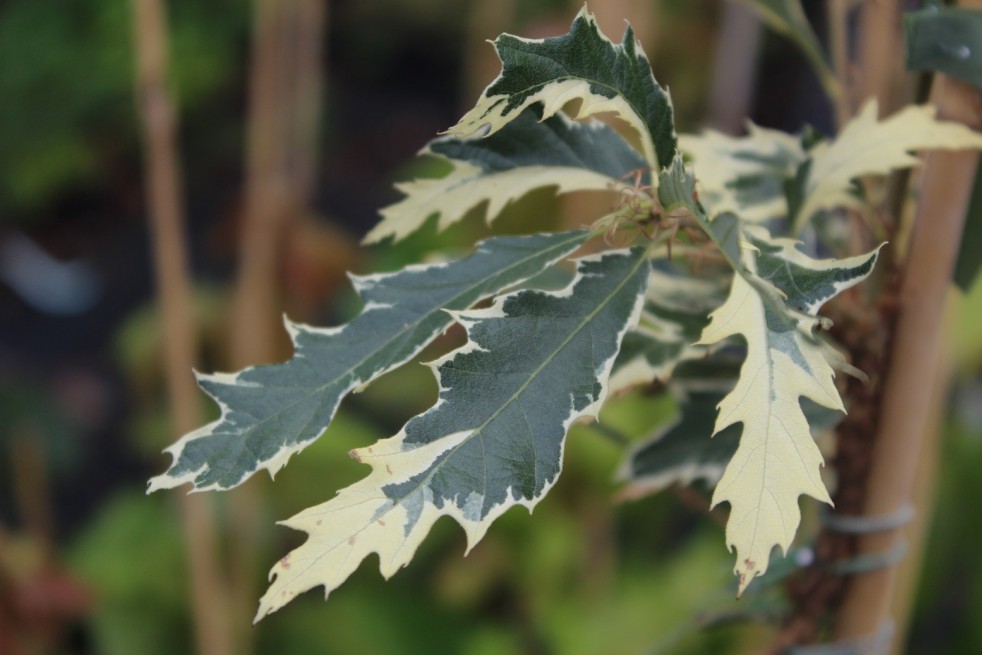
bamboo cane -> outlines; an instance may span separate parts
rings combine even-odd
[[[166,23],[162,0],[133,0],[133,30],[136,49],[136,96],[144,143],[145,181],[157,283],[164,326],[163,339],[166,385],[172,408],[173,428],[177,434],[182,434],[202,423],[199,400],[192,374],[196,348],[191,306],[190,278],[185,247],[183,204],[176,140],[176,119],[174,105],[167,88],[167,56]],[[216,519],[211,497],[196,495],[182,495],[179,501],[188,550],[193,615],[197,652],[209,655],[233,655],[232,644],[228,626],[228,594],[217,563]]]
[[[280,318],[282,314],[282,264],[289,231],[307,210],[312,197],[318,156],[318,137],[324,76],[321,63],[328,6],[327,0],[257,0],[255,8],[247,140],[244,221],[241,237],[239,269],[234,291],[231,336],[231,356],[234,369],[283,358],[289,348]],[[254,572],[259,565],[259,545],[261,541],[262,505],[253,480],[230,492],[231,529],[235,535],[230,548],[235,596],[239,601],[235,615],[242,620],[237,655],[250,651],[247,626],[257,594]]]
[[[932,390],[938,386],[944,330],[944,308],[978,159],[976,152],[931,152],[925,166],[919,206],[901,288],[900,309],[884,391],[865,504],[865,515],[872,517],[891,515],[910,503],[924,440],[932,431]],[[874,633],[890,619],[890,608],[896,583],[896,566],[888,566],[856,577],[851,583],[838,615],[837,636],[844,639],[863,637]],[[982,125],[977,89],[939,75],[936,80],[934,97],[942,118],[961,121],[977,129]],[[900,528],[862,537],[859,544],[860,554],[883,554],[897,547],[902,534]]]

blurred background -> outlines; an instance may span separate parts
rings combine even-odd
[[[371,559],[326,604],[315,590],[257,626],[249,626],[270,565],[303,538],[274,523],[325,499],[366,472],[346,452],[395,433],[406,419],[431,405],[437,390],[426,367],[410,364],[346,400],[329,431],[271,481],[264,475],[222,495],[144,494],[147,479],[170,463],[160,451],[184,431],[216,413],[195,387],[190,369],[226,371],[290,356],[280,316],[324,326],[344,322],[360,307],[343,273],[390,270],[449,249],[463,249],[490,232],[477,213],[443,234],[430,226],[396,246],[359,247],[379,208],[397,199],[393,181],[442,172],[434,162],[414,161],[414,153],[467,109],[500,69],[488,40],[504,30],[530,37],[564,33],[581,4],[574,0],[167,0],[162,14],[147,0],[3,0],[0,4],[0,654],[462,653],[744,653],[768,641],[769,627],[723,621],[733,611],[730,563],[719,522],[704,512],[705,496],[682,491],[618,504],[612,475],[623,454],[622,435],[638,439],[675,412],[670,399],[638,393],[615,399],[604,415],[614,435],[581,426],[570,436],[564,475],[532,519],[519,509],[505,515],[465,560],[463,531],[441,520],[410,566],[386,584]],[[791,43],[769,32],[743,6],[708,0],[605,0],[592,6],[606,34],[618,39],[630,18],[662,84],[670,86],[681,131],[710,126],[737,133],[747,116],[766,126],[798,131],[807,122],[826,132],[833,121],[817,81]],[[936,508],[909,627],[909,653],[982,653],[981,513],[964,511],[963,499],[982,495],[982,331],[982,285],[977,284],[956,314],[952,353],[958,363],[933,494]],[[494,233],[526,232],[576,221],[582,204],[546,191],[531,194],[505,211]],[[820,2],[805,2],[807,8],[822,32]]]

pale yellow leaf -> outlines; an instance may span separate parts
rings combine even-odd
[[[728,300],[713,313],[699,343],[714,344],[733,336],[744,337],[747,352],[736,387],[720,402],[714,435],[735,424],[743,424],[739,446],[715,489],[712,504],[729,503],[731,509],[726,529],[727,546],[737,551],[734,571],[739,579],[739,593],[767,569],[771,551],[776,545],[786,554],[800,522],[799,496],[805,494],[824,502],[832,502],[819,474],[823,461],[799,402],[803,396],[829,409],[845,411],[833,382],[834,372],[821,343],[812,334],[821,320],[814,315],[825,300],[864,279],[872,268],[877,253],[841,260],[813,261],[794,249],[788,240],[765,239],[763,230],[750,230],[751,243],[744,243],[745,275],[735,275]],[[797,309],[789,309],[782,299],[792,300]],[[774,280],[776,288],[758,274]]]
[[[812,161],[806,183],[804,200],[795,220],[797,232],[819,211],[840,206],[854,206],[857,200],[849,192],[851,180],[864,175],[888,173],[892,170],[916,165],[919,161],[912,151],[927,149],[982,149],[982,135],[961,124],[937,119],[935,107],[931,105],[910,106],[882,121],[877,119],[878,111],[876,100],[869,100],[852,121],[848,123],[834,141],[817,145],[810,153]]]

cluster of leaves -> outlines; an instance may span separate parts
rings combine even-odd
[[[800,521],[799,495],[831,502],[820,474],[823,459],[810,431],[845,409],[833,383],[834,369],[847,366],[824,335],[829,322],[817,314],[824,303],[871,274],[880,249],[839,259],[817,259],[781,232],[811,238],[838,208],[860,206],[853,180],[915,163],[908,151],[926,147],[982,147],[982,138],[961,126],[936,121],[931,108],[915,106],[881,122],[872,102],[831,142],[809,132],[796,136],[752,126],[747,137],[734,138],[715,133],[677,137],[669,93],[657,83],[629,27],[620,45],[607,40],[584,8],[566,35],[534,41],[503,34],[494,42],[504,69],[460,122],[422,151],[451,164],[447,176],[401,185],[405,198],[388,208],[367,241],[405,237],[435,214],[443,228],[484,202],[491,221],[505,204],[535,188],[611,193],[615,208],[588,229],[487,239],[471,255],[457,261],[408,267],[394,273],[351,278],[365,305],[351,323],[327,329],[287,323],[297,351],[287,363],[199,377],[200,386],[221,406],[221,418],[183,437],[168,450],[175,459],[167,472],[151,480],[150,491],[190,483],[197,490],[231,489],[263,468],[273,474],[324,431],[345,396],[417,356],[434,338],[456,322],[466,328],[467,343],[430,364],[440,385],[438,402],[391,437],[351,453],[372,468],[369,476],[284,523],[309,535],[306,542],[276,563],[257,620],[317,585],[328,593],[343,583],[365,557],[376,552],[385,577],[406,565],[438,517],[450,515],[463,527],[472,548],[497,517],[516,504],[532,509],[559,479],[566,434],[573,422],[596,417],[607,395],[660,378],[679,399],[681,418],[628,453],[621,471],[629,490],[640,493],[699,479],[715,486],[712,503],[730,505],[725,542],[735,553],[740,592],[767,569],[774,546],[787,553]],[[577,253],[574,278],[559,291],[527,288],[532,278]],[[600,113],[616,116],[624,133],[592,117]],[[626,247],[605,247],[613,232]]]

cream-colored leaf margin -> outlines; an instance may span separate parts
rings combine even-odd
[[[372,470],[367,477],[342,490],[331,500],[303,511],[280,524],[309,533],[308,540],[281,559],[270,572],[271,585],[260,601],[255,621],[279,609],[298,595],[317,586],[324,586],[325,596],[342,584],[368,555],[377,553],[381,575],[388,578],[407,565],[435,522],[442,516],[451,516],[465,530],[468,552],[483,538],[491,523],[513,506],[522,505],[531,511],[548,492],[558,478],[546,482],[541,492],[530,500],[509,494],[509,500],[493,506],[483,515],[479,515],[484,498],[475,492],[467,500],[463,509],[454,502],[444,502],[440,508],[434,503],[430,490],[424,485],[406,502],[394,502],[382,489],[387,486],[406,482],[428,470],[439,456],[457,447],[472,435],[473,430],[464,430],[443,436],[421,446],[405,444],[406,433],[404,428],[396,435],[350,453],[359,461],[371,465]],[[566,432],[575,421],[585,417],[596,418],[608,392],[607,384],[616,354],[615,348],[608,359],[596,363],[597,380],[601,387],[596,401],[579,410],[574,409],[572,400],[563,427]],[[507,295],[497,298],[490,308],[453,314],[468,331],[477,320],[503,316]],[[639,294],[629,317],[619,328],[617,343],[638,322],[645,295]],[[477,346],[470,342],[429,364],[440,382],[439,365]],[[579,270],[576,276],[563,293],[571,293],[584,274]],[[579,260],[602,259],[611,251]]]
[[[599,173],[576,167],[542,166],[524,166],[496,173],[489,173],[468,162],[457,160],[449,160],[454,167],[448,175],[437,179],[419,179],[395,185],[397,189],[407,195],[402,200],[381,210],[382,221],[365,236],[364,243],[375,243],[389,236],[399,240],[417,230],[434,212],[439,214],[437,229],[442,230],[461,219],[468,211],[487,201],[486,219],[489,224],[510,203],[535,189],[554,186],[557,192],[618,190],[626,188],[623,182]],[[430,154],[425,149],[420,155]]]
[[[842,206],[856,206],[858,200],[849,193],[851,180],[864,175],[888,173],[892,170],[916,165],[920,160],[909,151],[924,149],[982,149],[982,135],[959,123],[938,120],[934,105],[910,106],[882,121],[878,120],[878,107],[876,99],[866,102],[859,112],[843,129],[834,141],[819,144],[809,153],[812,161],[806,183],[804,200],[795,220],[795,232],[799,232],[819,210]]]
[[[698,135],[684,134],[679,136],[679,149],[691,158],[695,170],[700,201],[710,210],[710,216],[732,210],[745,222],[758,222],[787,215],[787,204],[783,194],[764,202],[756,203],[741,202],[732,185],[737,179],[758,176],[794,176],[795,168],[807,157],[798,138],[778,130],[764,128],[747,122],[748,135],[741,137],[734,137],[709,129]],[[785,170],[778,172],[773,162],[780,158],[786,159],[789,163]]]
[[[641,353],[616,367],[609,381],[611,393],[616,394],[638,385],[651,383],[656,380],[667,381],[677,365],[684,361],[705,356],[711,350],[692,344],[680,324],[657,315],[646,308],[642,313],[639,324],[631,331],[671,348],[677,347],[676,354],[653,364]],[[719,298],[719,290],[723,287],[715,282],[691,277],[674,276],[653,268],[649,276],[647,301],[657,303],[660,307],[683,312],[693,312],[693,306],[705,302],[705,310],[707,314],[711,308],[708,301],[715,295]]]
[[[658,160],[652,136],[643,118],[636,112],[622,95],[607,97],[593,93],[590,88],[592,81],[584,79],[569,79],[546,84],[537,93],[531,94],[517,107],[507,107],[507,95],[482,95],[475,106],[469,111],[446,133],[458,137],[467,137],[476,133],[486,137],[500,130],[529,106],[536,103],[542,103],[542,119],[549,118],[575,100],[582,101],[571,118],[582,119],[599,114],[612,113],[625,122],[639,134],[644,157],[653,169],[658,169]],[[590,25],[596,26],[596,18],[585,5],[574,20],[584,20]],[[608,39],[597,26],[597,33],[615,50],[621,47]],[[640,44],[637,44],[638,53],[644,56]],[[494,86],[503,73],[487,87]],[[535,39],[520,39],[524,41],[535,41]]]

